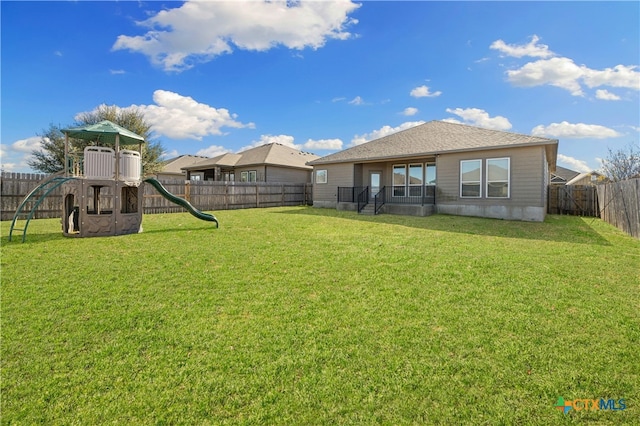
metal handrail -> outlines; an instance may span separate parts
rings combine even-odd
[[[359,214],[363,208],[368,204],[369,196],[369,188],[368,186],[358,194],[357,200],[358,204],[357,211]]]
[[[374,197],[374,214],[378,214],[380,210],[385,203],[385,200],[386,186],[383,186],[380,190]]]

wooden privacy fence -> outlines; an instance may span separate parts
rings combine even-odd
[[[598,200],[597,190],[595,186],[576,185],[551,185],[548,189],[548,214],[555,214],[586,216],[599,217]]]
[[[302,205],[312,205],[312,184],[275,183],[217,182],[203,181],[159,180],[169,192],[188,201],[195,207],[204,211]],[[2,173],[0,181],[1,213],[1,220],[11,220],[22,199],[44,179],[47,175],[22,173]],[[167,200],[150,185],[144,185],[144,199],[143,212],[147,214],[182,212],[186,210]],[[57,188],[42,202],[35,213],[34,218],[55,218],[61,216],[63,203],[61,189]]]
[[[600,217],[605,221],[613,225],[636,238],[640,238],[640,178],[636,178],[603,185],[598,185],[597,189],[600,206]]]

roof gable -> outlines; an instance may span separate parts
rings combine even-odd
[[[310,169],[312,168],[305,163],[320,158],[317,155],[305,152],[277,143],[270,143],[247,150],[240,153],[241,157],[235,167],[263,164]]]
[[[175,173],[182,174],[182,168],[185,167],[196,164],[209,158],[207,157],[198,156],[190,155],[182,155],[177,157],[167,160],[163,162],[163,167],[161,173]]]
[[[327,156],[311,162],[312,165],[332,163],[380,160],[422,155],[431,155],[449,152],[472,151],[499,148],[538,145],[554,145],[555,149],[548,153],[549,162],[554,165],[558,141],[554,139],[550,139],[515,133],[500,131],[441,121],[431,121]]]
[[[556,170],[553,174],[552,178],[552,182],[565,182],[569,181],[580,174],[579,172],[566,168],[557,165]]]
[[[192,165],[182,167],[183,170],[202,170],[217,166],[228,167],[244,167],[262,165],[271,165],[307,169],[312,170],[311,166],[307,165],[308,162],[320,158],[317,155],[300,151],[290,147],[276,143],[270,143],[246,150],[237,154],[227,153],[221,155],[213,158],[204,160]]]

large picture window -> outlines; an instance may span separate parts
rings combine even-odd
[[[487,186],[486,193],[488,198],[509,198],[510,194],[510,158],[497,158],[495,159],[486,159],[487,177]]]
[[[423,168],[422,164],[409,164],[409,196],[422,196],[423,172]]]
[[[460,183],[461,181],[460,193],[461,197],[478,198],[482,196],[481,192],[482,170],[482,160],[462,160],[460,163]]]
[[[398,197],[402,197],[406,195],[406,165],[393,165],[393,196]]]
[[[434,163],[427,163],[426,165],[426,169],[425,184],[428,185],[436,185],[436,164]]]

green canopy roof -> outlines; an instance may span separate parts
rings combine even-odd
[[[116,135],[120,135],[119,143],[124,145],[135,144],[145,142],[144,137],[130,131],[125,128],[114,123],[108,120],[105,120],[98,123],[73,128],[63,129],[62,132],[73,138],[81,139],[111,144],[115,144],[116,139]]]

